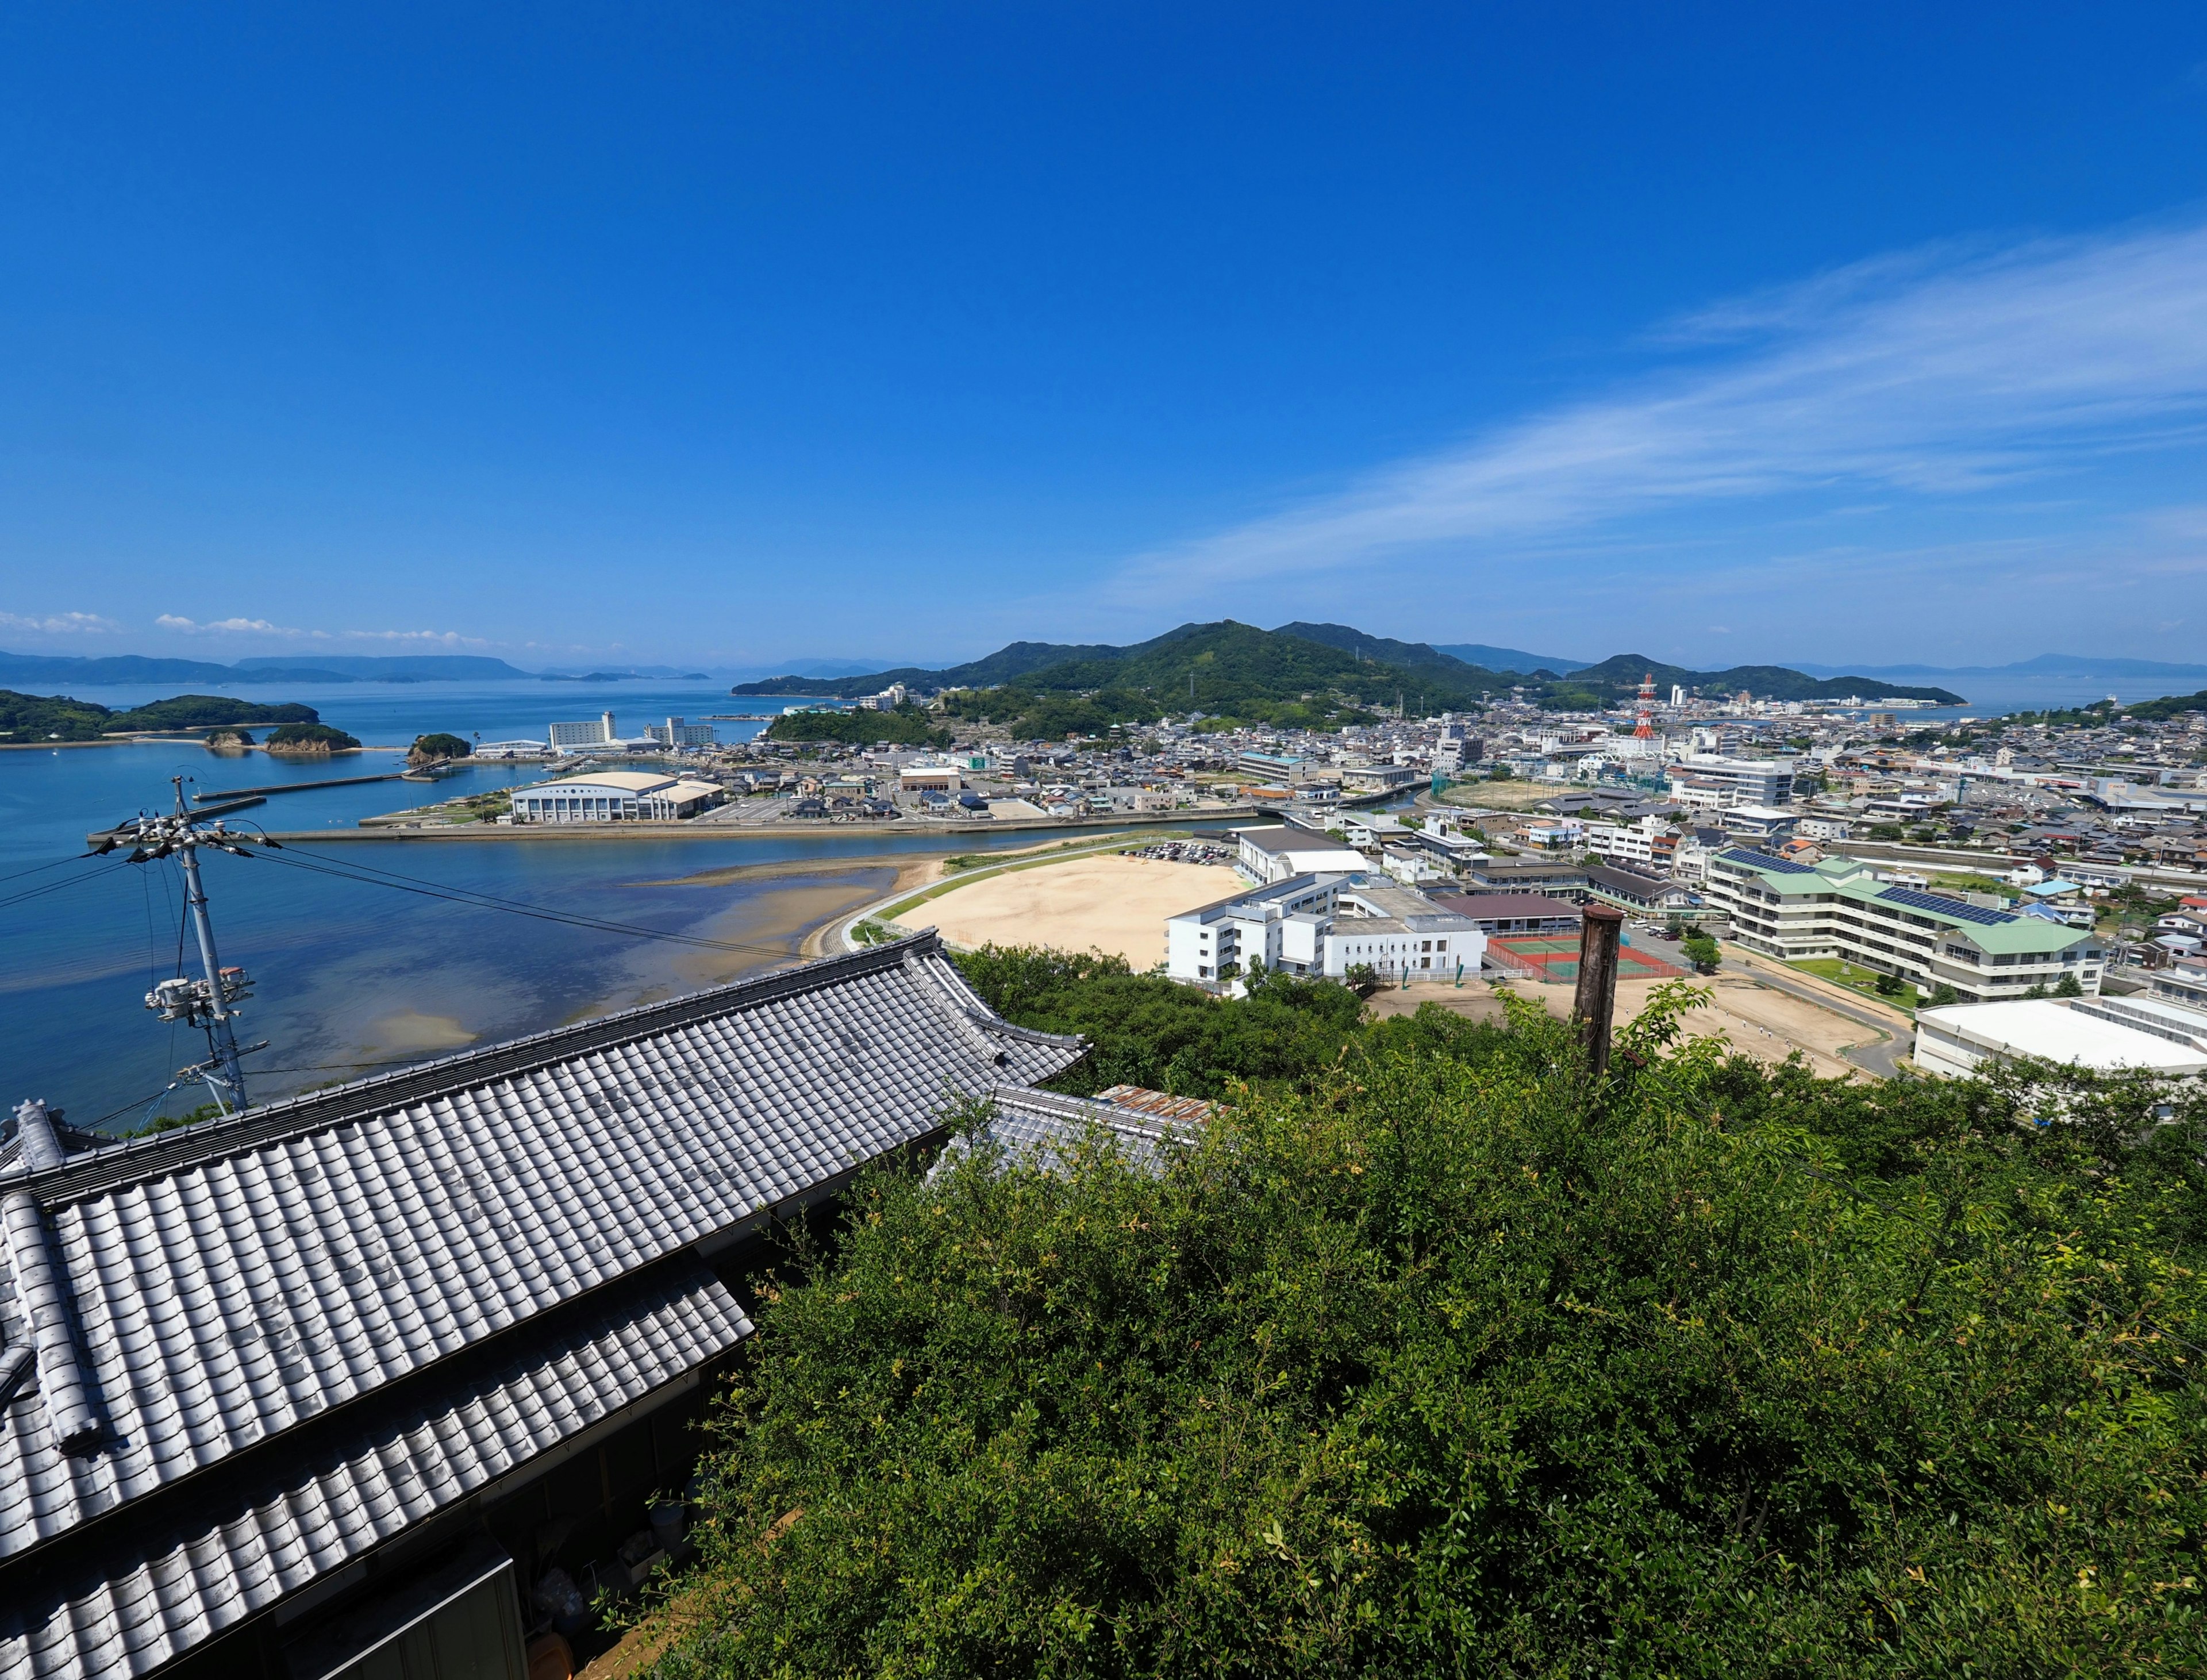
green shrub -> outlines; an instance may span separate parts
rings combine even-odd
[[[1501,1033],[1427,1011],[1359,1030],[1333,1067],[1223,1111],[1169,1171],[1146,1177],[1099,1149],[1053,1175],[978,1151],[932,1181],[877,1170],[856,1189],[834,1251],[762,1289],[758,1332],[717,1409],[695,1574],[684,1580],[661,1676],[1041,1675],[1946,1676],[2202,1672],[2207,1431],[2191,1347],[2200,1340],[2197,1097],[2165,1158],[2138,1148],[2138,1091],[2100,1090],[2109,1124],[2034,1129],[2027,1093],[1971,1082],[1843,1085],[1630,1034],[1609,1087],[1588,1087],[1564,1028],[1528,1007]]]

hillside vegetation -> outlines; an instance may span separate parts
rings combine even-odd
[[[60,696],[41,697],[0,689],[0,740],[95,740],[111,734],[263,724],[315,724],[320,717],[315,708],[297,703],[262,704],[221,696],[182,695],[125,711]]]
[[[952,744],[953,737],[918,708],[907,704],[893,709],[846,712],[809,712],[784,715],[775,720],[765,732],[768,739],[798,742],[837,742],[853,744],[884,744],[945,748]]]
[[[716,1411],[695,1572],[680,1581],[658,1673],[670,1677],[1332,1675],[1751,1677],[2193,1673],[2207,1669],[2207,1417],[2201,1406],[2204,1105],[2195,1087],[2161,1127],[2139,1084],[2072,1080],[2068,1124],[2036,1126],[2048,1097],[2018,1083],[1840,1085],[1678,1043],[1664,1007],[1628,1031],[1612,1080],[1592,1085],[1564,1027],[1528,1007],[1500,1029],[1441,1013],[1361,1025],[1338,987],[1267,981],[1246,1003],[1182,995],[1108,964],[984,952],[966,969],[988,1001],[1037,1025],[1080,1024],[1127,1047],[1161,1025],[1183,1037],[1160,1071],[1230,1103],[1161,1175],[1130,1171],[1099,1141],[1053,1173],[979,1149],[934,1179],[881,1169],[853,1189],[837,1240],[759,1291],[757,1332]]]
[[[2161,720],[2189,712],[2207,712],[2207,690],[2188,696],[2174,696],[2139,702],[2121,708],[2126,716],[2146,720]]]
[[[1432,646],[1376,637],[1347,625],[1298,622],[1269,631],[1228,620],[1185,625],[1128,648],[1016,643],[981,661],[940,670],[908,668],[833,679],[776,678],[736,686],[736,695],[867,696],[897,683],[931,691],[1007,691],[1001,697],[966,702],[964,714],[1011,723],[1016,732],[1045,738],[1066,732],[1059,720],[1089,733],[1109,723],[1151,721],[1164,711],[1199,710],[1235,721],[1331,726],[1385,706],[1466,710],[1516,685],[1550,709],[1594,709],[1624,700],[1651,670],[1665,694],[1674,682],[1706,695],[1727,697],[1741,690],[1780,700],[1887,696],[1960,702],[1948,690],[1905,687],[1866,678],[1817,679],[1778,667],[1741,667],[1720,673],[1694,672],[1627,654],[1569,673],[1517,677],[1483,668]],[[1043,709],[1050,696],[1079,696],[1099,709],[1077,714]]]

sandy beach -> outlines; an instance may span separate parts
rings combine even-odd
[[[1042,946],[1074,952],[1096,950],[1123,957],[1138,972],[1160,964],[1165,957],[1165,920],[1169,917],[1246,891],[1247,884],[1229,867],[1181,864],[1112,855],[1085,858],[983,878],[900,914],[903,926],[934,925],[953,946]]]

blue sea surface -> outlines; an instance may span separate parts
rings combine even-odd
[[[247,967],[256,986],[242,1021],[245,1042],[270,1041],[246,1062],[255,1102],[477,1043],[509,1038],[789,962],[807,924],[889,890],[893,868],[834,869],[850,859],[1036,844],[1032,832],[957,836],[844,828],[829,834],[752,838],[296,844],[270,858],[207,853],[203,865],[222,961]],[[141,1001],[153,981],[177,971],[183,892],[175,860],[131,865],[122,853],[85,858],[87,832],[173,803],[172,774],[192,776],[187,792],[366,774],[398,764],[415,735],[440,729],[486,740],[542,734],[546,723],[616,708],[623,733],[665,715],[779,709],[781,702],[734,702],[718,688],[585,685],[360,685],[319,690],[237,690],[248,697],[307,702],[330,723],[387,750],[303,763],[159,744],[0,750],[0,996],[12,1028],[0,1049],[0,1100],[41,1096],[77,1123],[121,1131],[207,1100],[204,1085],[168,1090],[176,1071],[206,1055],[199,1032],[158,1023]],[[243,815],[282,832],[356,826],[360,816],[544,774],[541,765],[475,768],[434,786],[398,781],[281,794]],[[307,864],[357,872],[362,865],[539,907],[721,942],[716,950],[584,929],[314,872]],[[821,867],[773,878],[682,884],[682,876],[787,859]],[[118,707],[170,693],[99,689],[78,696]],[[742,738],[760,726],[722,724],[723,739]]]

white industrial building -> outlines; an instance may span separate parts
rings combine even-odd
[[[560,824],[679,820],[695,816],[721,800],[724,791],[716,785],[658,774],[615,771],[550,782],[516,790],[512,796],[512,821],[517,823]]]
[[[1328,834],[1287,825],[1233,831],[1238,842],[1236,868],[1257,886],[1270,885],[1302,875],[1344,874],[1358,872],[1371,867],[1367,858]]]
[[[2086,1000],[2032,999],[1919,1009],[1913,1060],[1928,1073],[1965,1078],[1986,1067],[2030,1057],[2099,1072],[2145,1071],[2176,1077],[2207,1072],[2207,1016],[2132,999],[2099,998]]]
[[[1168,973],[1176,979],[1211,983],[1248,973],[1255,963],[1289,974],[1342,978],[1351,967],[1368,966],[1386,978],[1478,974],[1486,938],[1472,919],[1438,906],[1424,894],[1381,876],[1361,874],[1345,876],[1305,874],[1261,886],[1251,892],[1167,920]]]

